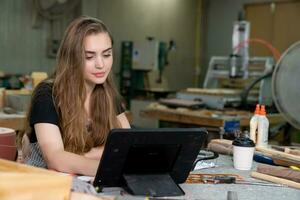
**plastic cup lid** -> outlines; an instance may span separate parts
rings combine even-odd
[[[232,145],[236,146],[247,147],[254,147],[255,145],[255,143],[250,138],[246,137],[239,137],[237,138],[233,141]]]

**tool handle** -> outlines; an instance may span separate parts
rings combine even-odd
[[[252,177],[257,178],[263,180],[270,181],[270,182],[282,184],[287,186],[295,188],[300,189],[300,183],[299,183],[292,181],[281,178],[280,178],[273,176],[260,173],[256,172],[252,172],[251,175]]]
[[[230,183],[228,184],[232,183],[235,183],[236,181],[236,177],[230,176],[216,176],[215,178],[214,176],[214,181],[218,183]]]

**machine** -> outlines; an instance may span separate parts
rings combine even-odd
[[[168,83],[166,79],[163,75],[164,68],[168,65],[168,55],[169,51],[173,48],[175,44],[173,40],[170,41],[169,44],[157,40],[149,36],[146,40],[140,41],[122,41],[121,54],[120,81],[120,90],[122,96],[126,97],[127,105],[130,106],[130,100],[139,94],[148,91],[152,92],[163,93],[168,90]]]
[[[290,124],[296,128],[300,130],[300,106],[299,102],[300,96],[299,84],[300,70],[299,63],[300,65],[300,57],[299,59],[300,51],[300,41],[299,41],[286,50],[282,57],[277,64],[273,73],[272,78],[272,92],[274,101],[276,106],[279,111]]]
[[[274,56],[274,48],[265,41],[258,39],[249,39],[250,27],[250,23],[243,20],[239,20],[234,23],[233,30],[232,44],[233,44],[231,56],[213,56],[210,60],[203,87],[205,89],[218,89],[222,92],[220,95],[199,95],[198,98],[203,99],[209,108],[222,109],[227,106],[235,107],[237,106],[241,107],[242,104],[255,104],[258,102],[265,105],[270,106],[273,104],[271,89],[271,74],[275,64],[275,61],[273,57],[249,57],[249,43],[256,42],[263,44],[270,48]],[[230,93],[231,95],[226,95],[226,93]],[[267,77],[259,78],[262,76],[266,76]],[[260,85],[256,84],[260,81]],[[255,87],[251,84],[255,83]],[[256,90],[249,91],[254,88]],[[247,88],[251,85],[251,88]],[[246,89],[246,92],[242,92]],[[255,80],[259,79],[259,81]],[[235,95],[231,94],[235,93]]]

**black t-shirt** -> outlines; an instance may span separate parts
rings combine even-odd
[[[52,83],[42,83],[38,85],[34,94],[33,99],[31,110],[31,114],[29,118],[32,131],[29,137],[31,143],[33,143],[37,142],[36,134],[34,129],[34,125],[37,123],[50,123],[59,126],[59,119],[58,114],[55,108],[54,101],[52,95]],[[120,101],[117,102],[119,102],[117,106],[116,105],[117,110],[117,114],[121,114],[125,111],[123,107],[121,105]]]

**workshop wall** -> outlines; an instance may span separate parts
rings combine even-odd
[[[0,3],[0,70],[6,73],[27,73],[33,70],[37,70],[46,71],[50,70],[50,66],[53,66],[55,60],[46,58],[46,41],[49,24],[43,23],[39,29],[32,29],[32,5],[26,0],[18,1],[20,0],[1,0]]]
[[[77,14],[84,14],[97,17],[104,21],[110,28],[114,36],[115,44],[115,55],[114,72],[118,73],[120,65],[120,51],[121,41],[128,40],[138,41],[143,40],[148,36],[152,36],[162,41],[168,41],[172,39],[176,42],[176,50],[170,53],[169,57],[170,65],[165,69],[164,74],[167,78],[169,82],[170,89],[178,89],[192,86],[194,77],[195,49],[196,8],[197,0],[162,0],[158,1],[140,0],[82,0],[81,9]],[[41,71],[52,72],[55,64],[55,58],[47,58],[47,39],[50,33],[50,25],[49,21],[43,20],[37,21],[33,18],[34,12],[32,0],[0,0],[0,70],[9,73],[29,73],[32,71]],[[38,23],[38,28],[32,28]],[[180,77],[180,82],[177,78]]]
[[[50,23],[49,21],[37,16],[34,7],[34,0],[1,0],[0,3],[0,71],[7,73],[30,73],[33,71],[44,71],[50,73],[52,72],[55,65],[55,58],[49,58],[47,55],[47,40],[51,34]],[[74,8],[75,12],[70,13],[61,20],[60,29],[64,30],[67,25],[74,16],[75,15],[80,15],[78,8]]]
[[[197,0],[161,0],[157,1],[141,0],[97,0],[83,0],[82,6],[83,14],[91,15],[99,18],[102,20],[109,26],[114,37],[115,47],[115,58],[114,71],[116,74],[119,70],[120,64],[120,51],[121,41],[129,40],[136,41],[143,41],[148,36],[152,36],[159,40],[167,42],[172,39],[176,42],[176,50],[169,53],[169,60],[170,64],[165,69],[164,74],[168,80],[170,89],[179,89],[193,86],[195,55],[195,44],[196,12]]]

